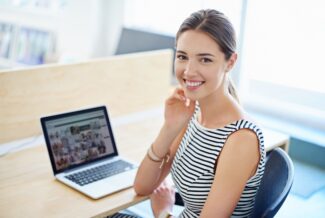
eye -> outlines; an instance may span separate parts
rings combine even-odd
[[[177,59],[182,60],[186,60],[188,58],[184,55],[180,54],[178,56],[177,54]]]
[[[212,62],[212,60],[208,58],[202,58],[201,61],[203,63],[208,63]]]

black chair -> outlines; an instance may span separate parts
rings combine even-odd
[[[293,183],[294,169],[293,164],[290,158],[287,153],[280,148],[275,148],[267,154],[265,170],[261,183],[260,187],[257,194],[254,207],[251,218],[267,218],[274,217],[284,202],[291,188]],[[182,199],[178,192],[176,192],[176,200],[175,204],[178,205],[183,206],[184,204]]]
[[[253,212],[251,217],[261,217],[265,218],[274,217],[278,211],[281,207],[288,195],[293,183],[294,171],[293,163],[287,153],[280,148],[276,148],[267,155],[265,170],[258,193],[257,194]]]

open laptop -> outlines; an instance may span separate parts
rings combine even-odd
[[[104,196],[132,186],[137,169],[136,165],[120,157],[118,153],[106,107],[104,106],[91,108],[43,117],[41,119],[41,123],[49,155],[53,171],[56,178],[60,181],[94,199],[100,198]]]

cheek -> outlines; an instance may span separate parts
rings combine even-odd
[[[184,70],[179,64],[175,63],[174,71],[177,79],[179,80],[183,80],[182,79]]]
[[[224,81],[225,77],[225,73],[223,72],[219,72],[218,75],[217,75],[215,80],[218,86],[222,85]]]
[[[214,86],[219,86],[223,83],[225,75],[225,73],[223,72],[214,72],[216,71],[212,72],[209,74],[208,75],[210,76],[205,78],[213,83],[210,84]]]

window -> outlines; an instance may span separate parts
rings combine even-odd
[[[321,0],[265,0],[261,1],[255,0],[248,0],[245,30],[245,39],[243,43],[243,55],[241,71],[241,87],[244,94],[244,100],[247,106],[261,112],[305,126],[311,127],[320,130],[325,130],[325,87],[323,77],[325,70],[323,60],[323,53],[325,50],[325,15],[323,11],[325,3]]]

